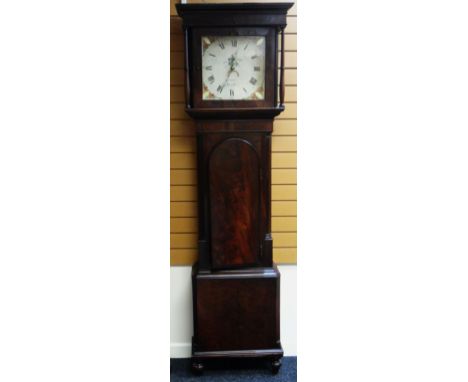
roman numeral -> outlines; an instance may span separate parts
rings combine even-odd
[[[259,56],[255,55],[254,55],[251,57],[251,59],[255,59]]]
[[[246,94],[247,92],[247,91],[244,87],[243,89]]]
[[[210,53],[209,54],[210,56],[215,57],[216,57],[214,54]]]
[[[260,71],[260,67],[259,66],[255,66],[254,69],[254,71]]]
[[[212,66],[206,66],[205,68],[206,70],[210,70],[211,71],[212,70]]]
[[[252,77],[249,82],[253,85],[254,85],[258,82],[257,81],[256,79]]]
[[[231,88],[230,92],[230,96],[234,96],[234,92]]]
[[[221,86],[220,84],[217,89],[217,92],[220,93],[222,92],[223,88],[222,84]]]
[[[225,47],[222,41],[221,43],[220,41],[219,45],[221,49],[224,49]]]
[[[247,48],[249,44],[247,43],[244,48],[245,51],[246,49]]]
[[[231,42],[233,47],[237,47],[237,40],[232,40]]]
[[[215,79],[213,75],[212,75],[208,77],[208,81],[212,84],[213,83]]]

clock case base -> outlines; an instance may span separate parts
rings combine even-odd
[[[192,339],[192,372],[201,373],[204,367],[204,362],[213,359],[252,358],[268,359],[271,363],[272,370],[275,374],[280,369],[283,350],[280,341],[279,319],[280,315],[280,274],[276,266],[265,268],[254,268],[238,270],[209,271],[199,270],[197,262],[192,269],[192,279],[194,319],[194,335]]]

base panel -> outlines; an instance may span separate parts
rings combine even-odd
[[[268,360],[272,373],[277,374],[281,366],[283,354],[283,351],[280,344],[278,348],[257,350],[244,350],[240,351],[236,350],[228,351],[193,351],[191,359],[191,368],[193,373],[198,375],[202,374],[205,368],[205,365],[212,361],[216,361],[248,359]]]
[[[263,358],[271,360],[273,369],[279,369],[283,352],[280,341],[279,330],[279,305],[280,275],[276,267],[210,272],[201,272],[194,266],[192,275],[194,312],[194,336],[192,342],[192,367],[194,371],[199,372],[204,369],[203,362],[211,359],[248,358]]]

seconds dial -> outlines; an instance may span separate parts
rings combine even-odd
[[[261,36],[202,36],[202,66],[203,100],[263,100],[265,93],[264,87],[265,73],[265,37]]]

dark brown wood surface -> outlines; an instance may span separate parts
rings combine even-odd
[[[280,73],[280,83],[279,87],[280,95],[280,107],[284,107],[284,97],[285,93],[284,80],[285,55],[284,54],[285,50],[284,37],[284,27],[282,27],[281,30],[281,52]]]
[[[271,207],[271,140],[272,120],[244,121],[238,123],[233,121],[201,121],[197,122],[198,162],[199,229],[199,260],[201,269],[221,269],[232,267],[261,266],[265,267],[272,266]]]
[[[198,330],[197,337],[199,349],[224,350],[268,349],[276,347],[278,339],[275,331],[276,279],[259,279],[237,279],[219,280],[207,279],[198,281],[197,292]]]
[[[236,355],[245,354],[253,355],[254,350],[260,355],[283,355],[280,340],[279,315],[279,299],[280,275],[276,267],[270,268],[252,268],[240,270],[200,273],[196,264],[192,271],[194,315],[194,351],[199,357],[222,355],[216,352],[234,351]]]
[[[286,2],[284,3],[238,3],[224,4],[220,3],[216,4],[176,4],[177,13],[182,17],[184,25],[192,27],[214,26],[218,27],[233,26],[262,26],[269,25],[286,26],[286,16],[287,12],[294,4]]]
[[[255,149],[247,140],[235,137],[226,139],[216,146],[212,151],[209,161],[209,189],[211,232],[211,255],[213,269],[227,268],[239,266],[256,265],[260,254],[260,222],[261,218],[260,209],[261,205],[260,182],[260,174],[261,170],[260,159]]]

